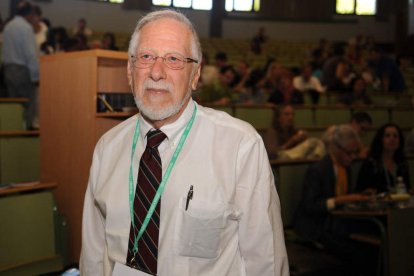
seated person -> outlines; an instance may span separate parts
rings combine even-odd
[[[352,91],[349,91],[339,97],[338,102],[340,105],[351,106],[359,106],[363,107],[368,106],[372,104],[372,102],[371,98],[367,95],[366,90],[366,86],[365,81],[362,77],[358,77],[354,79],[353,79],[351,83],[351,87]]]
[[[409,170],[409,166],[404,154],[404,141],[401,129],[397,124],[385,124],[377,131],[372,142],[368,157],[362,164],[358,177],[356,189],[359,191],[370,191],[378,193],[387,192],[391,192],[394,190],[397,176],[402,176],[408,192],[410,187]]]
[[[357,132],[360,138],[360,139],[364,137],[365,136],[367,131],[372,127],[373,122],[371,117],[368,113],[360,111],[361,112],[356,112],[352,115],[350,123],[351,127]],[[360,153],[359,158],[366,158],[368,154],[369,150],[369,148],[361,139],[361,149]]]
[[[218,79],[214,80],[211,84],[207,85],[202,84],[204,85],[199,88],[195,96],[196,101],[203,103],[218,105],[226,105],[231,103],[233,93],[232,92],[232,88],[235,82],[236,72],[232,66],[225,66],[220,70],[220,74],[218,75]]]
[[[293,84],[293,79],[291,73],[285,74],[281,76],[280,80],[277,84],[276,89],[273,90],[269,96],[268,101],[269,103],[280,104],[291,104],[295,105],[304,103],[304,99],[303,94],[296,89]]]
[[[349,262],[351,269],[355,272],[361,268],[361,263],[367,261],[359,255],[362,251],[356,250],[349,236],[354,227],[350,225],[346,221],[332,215],[330,211],[346,203],[367,200],[368,196],[353,193],[351,186],[351,174],[350,167],[352,162],[358,155],[360,148],[360,143],[358,135],[353,128],[348,125],[340,125],[338,126],[332,126],[325,137],[327,141],[328,152],[323,159],[310,165],[306,173],[304,183],[301,200],[296,213],[295,226],[296,233],[304,240],[316,245],[339,257],[344,261]],[[367,266],[372,269],[374,266]]]
[[[320,94],[326,93],[325,92],[326,88],[322,86],[318,78],[314,76],[313,75],[313,69],[311,64],[305,64],[301,70],[301,74],[293,78],[293,84],[295,88],[295,89],[303,93],[308,93],[311,98],[313,104],[318,104]]]
[[[290,105],[286,105],[275,109],[273,115],[272,126],[267,130],[264,141],[270,159],[276,159],[274,158],[285,159],[310,158],[315,158],[322,157],[324,153],[324,145],[319,139],[313,138],[308,138],[305,131],[296,129],[294,125],[294,108]]]
[[[110,32],[106,32],[103,36],[101,42],[101,48],[104,49],[116,51],[120,50],[119,49],[116,45],[116,38],[114,34],[115,33]]]

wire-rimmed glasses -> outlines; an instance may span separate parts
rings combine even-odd
[[[186,63],[198,63],[198,60],[192,58],[186,57],[180,54],[176,53],[168,53],[163,56],[158,56],[154,53],[150,51],[139,52],[137,55],[131,55],[131,61],[134,67],[139,68],[147,68],[151,66],[155,63],[158,58],[161,58],[164,64],[169,68],[174,70],[178,70],[183,69]]]

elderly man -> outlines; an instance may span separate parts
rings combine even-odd
[[[140,20],[131,39],[129,50],[128,77],[140,113],[123,122],[104,135],[96,145],[84,206],[81,275],[289,275],[288,264],[284,241],[279,201],[275,188],[273,176],[262,140],[251,126],[224,113],[200,106],[191,99],[191,91],[195,89],[200,75],[201,49],[198,37],[190,21],[182,14],[169,10],[149,13]]]
[[[358,133],[349,125],[330,126],[325,135],[325,140],[327,145],[328,153],[323,159],[309,166],[305,176],[305,180],[302,194],[302,198],[298,208],[295,224],[295,230],[302,238],[338,256],[342,261],[349,262],[350,275],[358,275],[353,273],[360,272],[364,270],[373,268],[367,265],[363,268],[362,263],[365,259],[361,256],[366,248],[360,248],[349,239],[349,234],[357,232],[364,232],[367,230],[366,225],[339,219],[331,214],[331,210],[343,206],[343,204],[368,200],[367,196],[353,192],[350,169],[352,161],[358,157],[360,149],[360,143]]]

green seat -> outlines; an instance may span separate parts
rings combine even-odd
[[[315,126],[320,126],[324,127],[332,125],[346,124],[350,122],[349,121],[351,117],[351,113],[350,109],[344,108],[316,108],[315,111]]]
[[[35,136],[19,136],[15,137],[0,137],[0,179],[1,183],[20,182],[32,181],[39,180],[39,152],[40,148],[39,141],[39,137]]]
[[[2,102],[4,103],[0,103],[0,130],[23,130],[24,128],[24,108],[22,104],[20,103],[6,103]]]
[[[249,123],[254,127],[257,129],[261,129],[268,128],[271,124],[273,115],[273,111],[272,108],[268,107],[243,107],[237,106],[235,112],[235,117],[245,121]]]
[[[314,124],[314,113],[312,108],[310,107],[295,107],[294,125],[298,128],[310,126],[313,126]]]
[[[211,108],[218,110],[223,111],[227,113],[232,116],[234,116],[233,107],[231,106],[225,106],[221,105],[219,106],[211,106]]]
[[[53,195],[51,191],[43,191],[24,194],[19,194],[0,197],[0,218],[1,222],[0,233],[0,275],[36,275],[53,271],[61,270],[63,267],[63,261],[61,256],[56,254],[55,245],[54,209],[55,207]]]
[[[368,114],[369,114],[373,121],[373,127],[378,127],[382,126],[382,125],[390,122],[390,114],[388,109],[386,108],[374,108],[372,109],[366,108],[364,109],[357,109],[353,110],[354,113],[360,111],[365,112]]]
[[[276,166],[273,166],[276,179],[276,187],[279,195],[281,206],[281,214],[284,228],[289,228],[293,227],[295,213],[301,199],[304,180],[305,174],[308,167],[311,161],[303,163],[292,163],[280,164]]]
[[[414,113],[414,110],[410,109],[393,109],[392,112],[391,118],[393,123],[395,123],[399,125],[400,127],[405,128],[410,128],[414,127],[414,121],[413,117]]]

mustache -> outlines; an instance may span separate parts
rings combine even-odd
[[[161,90],[165,90],[169,92],[173,91],[173,84],[163,80],[158,81],[154,81],[151,79],[146,79],[143,84],[143,88],[144,90],[151,89]]]

